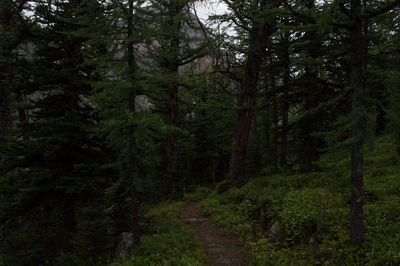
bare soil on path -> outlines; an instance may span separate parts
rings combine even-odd
[[[188,205],[181,211],[180,216],[183,222],[187,223],[195,233],[196,237],[200,240],[203,247],[212,265],[219,266],[224,266],[228,265],[233,266],[247,266],[248,264],[245,257],[237,243],[238,243],[237,239],[233,236],[226,233],[212,221],[206,217],[200,214],[198,207],[199,201]]]

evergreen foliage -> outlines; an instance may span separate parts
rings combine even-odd
[[[390,253],[388,261],[383,259],[383,231],[392,233],[392,226],[386,231],[375,224],[373,211],[385,200],[383,185],[372,182],[373,177],[383,178],[379,171],[392,171],[396,166],[397,156],[392,155],[393,165],[375,158],[373,143],[383,134],[392,133],[395,141],[386,143],[381,153],[400,152],[399,0],[348,0],[342,1],[221,0],[227,11],[202,22],[197,16],[196,6],[207,1],[185,0],[117,0],[109,1],[87,0],[50,1],[3,0],[0,5],[0,263],[7,265],[96,265],[112,261],[118,237],[123,232],[131,232],[133,237],[132,256],[122,263],[138,264],[162,263],[161,249],[172,256],[170,263],[206,263],[191,235],[175,217],[180,206],[161,205],[152,211],[149,206],[166,199],[180,199],[198,185],[214,185],[222,181],[217,190],[226,194],[215,195],[204,203],[204,211],[237,233],[255,256],[255,263],[292,263],[286,257],[291,253],[298,262],[316,253],[303,242],[315,230],[324,234],[326,241],[321,244],[315,262],[354,263],[397,263],[398,255]],[[287,240],[283,249],[262,238],[256,243],[248,242],[254,232],[265,232],[274,217],[287,224]],[[178,260],[158,233],[163,214],[172,221],[166,232],[172,233],[171,238],[183,240],[178,252],[187,259]],[[393,212],[397,210],[391,202],[382,209],[385,217],[378,221],[386,225],[398,218]],[[359,253],[353,262],[345,255],[333,255],[329,245],[340,253],[344,247]],[[337,168],[320,160],[336,153],[342,157]],[[270,212],[259,223],[255,217],[260,208],[270,206]],[[210,191],[200,189],[190,198],[198,200]],[[260,256],[258,252],[266,248],[273,249],[270,257]],[[196,248],[196,258],[190,258],[184,249]],[[315,171],[334,171],[318,180]],[[378,256],[371,253],[371,242],[379,246]],[[259,175],[268,175],[272,180],[254,179]],[[394,184],[391,175],[383,184]],[[160,246],[152,246],[153,241],[160,241]],[[241,217],[233,217],[234,212],[241,213]],[[333,175],[339,171],[340,179]]]

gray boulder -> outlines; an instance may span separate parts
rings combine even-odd
[[[269,232],[269,236],[268,236],[271,241],[276,242],[282,242],[284,239],[285,238],[283,225],[282,225],[280,221],[275,221],[275,222],[271,227]]]
[[[321,234],[319,234],[316,230],[310,237],[308,243],[310,245],[315,245],[321,243],[323,239],[322,238]]]
[[[132,246],[134,241],[133,237],[133,233],[127,232],[122,232],[119,237],[118,240],[118,245],[115,251],[114,257],[117,258],[121,258],[126,254],[127,254],[130,249]]]

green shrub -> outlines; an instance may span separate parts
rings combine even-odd
[[[203,215],[210,216],[215,213],[219,210],[221,206],[218,200],[213,198],[208,198],[206,199],[200,203],[199,208],[200,211]]]
[[[184,201],[187,203],[192,202],[199,201],[206,198],[210,193],[211,192],[209,188],[205,187],[196,187],[196,188],[193,192],[184,194]]]
[[[367,229],[366,239],[365,243],[368,248],[366,255],[368,261],[374,262],[374,264],[385,265],[391,264],[396,265],[400,265],[400,241],[399,243],[400,235],[400,197],[393,196],[391,200],[379,201],[373,204],[368,204],[364,206],[365,217],[365,221]]]
[[[320,234],[326,234],[329,229],[340,219],[340,210],[343,200],[341,195],[332,193],[325,189],[321,188],[310,189],[306,188],[305,189],[290,191],[283,200],[282,210],[279,215],[279,217],[285,229],[287,240],[290,244],[294,244],[298,242],[307,243],[311,235],[316,232]]]
[[[325,154],[317,164],[322,171],[304,174],[271,175],[253,179],[241,187],[233,187],[218,194],[211,194],[200,206],[201,212],[212,217],[214,221],[238,236],[249,255],[250,265],[400,265],[400,177],[400,158],[394,152],[392,139],[384,137],[379,137],[373,151],[366,150],[366,157],[364,171],[365,188],[363,198],[365,203],[364,210],[366,232],[364,244],[359,247],[352,247],[350,243],[350,210],[347,202],[350,196],[350,158],[348,153],[341,151]],[[267,238],[270,227],[278,219],[285,227],[287,239],[286,243],[274,243]],[[308,244],[311,236],[317,240],[312,244]]]
[[[148,210],[144,217],[148,225],[147,232],[142,236],[140,247],[134,251],[131,255],[127,256],[121,261],[112,263],[112,265],[127,265],[131,266],[156,265],[177,265],[181,266],[200,265],[209,265],[209,262],[199,242],[194,235],[193,231],[189,227],[179,220],[178,216],[181,209],[185,206],[185,202],[164,202]]]

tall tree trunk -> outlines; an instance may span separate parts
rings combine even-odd
[[[183,9],[186,5],[186,1],[169,1],[167,5],[169,34],[171,34],[166,36],[169,40],[168,55],[169,59],[162,65],[169,71],[169,77],[173,79],[170,80],[167,88],[168,92],[168,99],[166,123],[168,128],[167,146],[166,179],[168,192],[174,189],[175,179],[174,181],[176,159],[177,139],[177,134],[176,130],[177,124],[178,104],[179,98],[179,83],[178,76],[179,78],[180,55],[180,46],[183,38],[180,35],[182,23],[181,19],[179,17]]]
[[[283,70],[283,95],[281,101],[282,122],[280,154],[280,161],[279,163],[280,167],[286,167],[287,163],[287,147],[288,125],[288,118],[289,108],[288,97],[290,77],[290,69],[289,46],[289,34],[285,33],[282,39],[282,56],[281,58]]]
[[[302,122],[301,132],[303,140],[303,147],[304,147],[300,153],[301,167],[303,171],[308,172],[312,170],[312,162],[318,159],[319,156],[318,151],[318,138],[311,135],[315,129],[315,122],[319,119],[317,114],[313,113],[304,118]],[[306,89],[305,94],[305,108],[306,112],[316,107],[318,103],[315,93],[320,90],[318,75],[317,71],[312,67],[305,65],[305,85]],[[315,30],[310,30],[305,33],[305,38],[309,43],[306,48],[307,55],[313,60],[317,60],[320,56],[320,49],[321,45]],[[315,6],[315,0],[305,0],[305,7],[311,11]],[[306,25],[309,24],[316,24],[315,19],[306,18],[303,23]]]
[[[16,92],[16,100],[18,104],[19,105],[17,109],[18,113],[19,122],[26,122],[28,118],[27,117],[27,112],[25,108],[23,106],[25,102],[24,103],[23,95],[21,91],[17,91],[19,92]]]
[[[271,148],[273,161],[272,162],[274,169],[278,168],[279,159],[277,155],[279,154],[278,145],[280,133],[279,131],[279,127],[278,114],[279,114],[278,109],[278,102],[277,97],[278,96],[274,95],[271,101],[273,106],[272,111],[273,129],[272,148]]]
[[[260,138],[259,134],[257,116],[257,111],[256,113],[255,111],[253,121],[254,119],[253,125],[254,143],[255,149],[254,153],[254,157],[255,163],[254,161],[254,166],[257,171],[261,168],[261,153],[259,143],[260,145]]]
[[[302,171],[307,172],[311,171],[313,167],[313,162],[317,160],[319,156],[318,153],[318,139],[312,135],[313,131],[313,126],[318,119],[316,115],[310,114],[302,123],[301,132],[303,139],[303,151],[300,152],[301,158],[300,157],[301,163],[301,167]],[[311,93],[307,93],[305,101],[305,110],[309,110],[316,107],[317,103],[312,91]],[[310,77],[311,81],[316,79]]]
[[[0,137],[4,137],[9,136],[12,134],[12,128],[11,109],[11,96],[10,92],[6,89],[4,88],[0,88]]]
[[[289,105],[285,102],[283,103],[282,104],[282,125],[281,136],[280,155],[279,166],[283,168],[285,168],[287,164],[287,145],[288,139],[287,141],[288,135],[288,121]]]
[[[263,104],[266,106],[263,112],[264,137],[265,141],[263,161],[263,167],[275,167],[276,150],[275,149],[276,144],[275,139],[275,127],[274,119],[275,115],[274,110],[276,109],[275,106],[274,94],[273,94],[275,87],[275,80],[273,71],[272,60],[269,60],[269,66],[265,74],[265,84]]]
[[[233,136],[231,160],[230,161],[230,170],[228,179],[232,180],[236,180],[244,178],[245,159],[250,128],[252,117],[252,108],[254,108],[256,91],[261,63],[264,57],[267,41],[263,35],[263,27],[255,26],[250,34],[250,45],[248,53],[248,57],[242,82],[238,104],[240,109],[238,112],[235,130]]]
[[[11,136],[12,123],[11,116],[10,106],[11,104],[11,97],[9,92],[3,88],[0,88],[0,167],[3,163],[3,157],[4,157],[3,153],[6,144],[3,138],[4,137]]]
[[[260,69],[262,63],[265,55],[269,37],[275,30],[275,19],[273,19],[271,23],[257,21],[262,19],[256,18],[249,33],[250,40],[247,55],[247,60],[244,71],[244,75],[241,84],[239,99],[238,103],[239,109],[237,117],[236,124],[233,135],[231,156],[229,168],[229,173],[227,179],[233,181],[243,179],[245,175],[245,161],[248,141],[252,117],[252,110],[255,104],[255,99]],[[267,7],[266,1],[262,1],[259,12],[264,12]],[[280,1],[276,0],[269,4],[270,8],[278,7]]]
[[[139,199],[135,184],[136,174],[136,148],[135,125],[131,121],[128,127],[129,148],[128,154],[129,166],[128,179],[130,188],[131,204],[131,215],[130,220],[131,227],[130,229],[133,235],[134,241],[133,245],[139,245],[140,243],[139,211]],[[135,75],[136,69],[134,58],[134,53],[133,48],[134,43],[132,38],[133,34],[133,1],[129,1],[127,23],[127,53],[128,75],[128,79],[130,82],[130,88],[128,100],[129,108],[130,112],[134,114],[136,110],[136,94],[137,94],[135,81],[136,79]]]
[[[270,115],[271,111],[270,104],[267,104],[265,114],[264,112],[264,116],[265,120],[263,121],[264,129],[265,146],[266,156],[263,157],[264,165],[262,166],[266,166],[269,164],[271,147],[271,122]]]
[[[167,152],[167,162],[168,182],[171,186],[173,182],[173,175],[175,168],[176,153],[177,135],[176,131],[177,123],[178,101],[179,98],[178,93],[178,86],[177,82],[172,82],[168,87],[168,105],[167,118],[166,122],[168,127]],[[170,75],[176,77],[178,76],[178,67],[173,64],[170,68]]]
[[[350,231],[351,235],[351,243],[354,245],[360,245],[364,237],[363,208],[363,201],[362,197],[363,191],[363,173],[362,169],[363,159],[362,149],[363,141],[363,133],[364,129],[362,125],[363,116],[362,112],[364,108],[363,103],[363,95],[364,91],[362,79],[363,53],[363,39],[362,30],[361,7],[361,0],[351,0],[351,11],[352,23],[350,32],[351,50],[350,67],[351,65],[350,76],[350,85],[353,91],[352,98],[352,114],[355,121],[351,127],[353,142],[351,149],[351,193],[352,193],[350,202],[351,212],[351,227]]]

